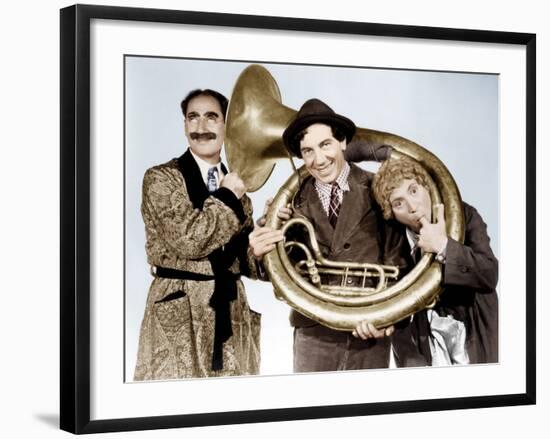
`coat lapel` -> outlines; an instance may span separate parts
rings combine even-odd
[[[200,168],[191,154],[189,148],[184,154],[177,159],[179,169],[185,181],[188,194],[194,208],[202,209],[205,200],[210,195],[201,175]]]
[[[346,241],[354,232],[357,226],[363,218],[372,208],[367,175],[354,165],[350,164],[351,169],[348,179],[350,190],[344,193],[343,201],[331,244],[331,250],[335,251],[337,247]]]
[[[357,226],[366,214],[368,214],[372,207],[368,177],[361,169],[350,163],[351,170],[348,179],[350,190],[345,192],[336,229],[333,229],[328,220],[328,217],[322,206],[314,184],[314,180],[311,176],[306,180],[299,198],[301,200],[298,211],[303,213],[312,223],[316,232],[319,243],[330,248],[332,253],[341,244],[353,234]]]
[[[224,366],[223,361],[223,345],[233,334],[231,323],[230,303],[236,299],[238,290],[236,281],[237,277],[229,270],[235,258],[239,257],[243,266],[243,257],[246,257],[246,250],[248,246],[248,233],[251,231],[247,230],[234,236],[227,245],[211,252],[207,257],[211,264],[215,279],[213,292],[209,302],[215,313],[215,322],[212,359],[212,370],[222,370]],[[201,175],[199,166],[198,166],[189,149],[177,160],[179,169],[183,176],[188,194],[195,209],[202,209],[205,201],[210,195]],[[227,173],[225,168],[222,164],[222,172]]]
[[[318,195],[314,185],[315,180],[311,177],[309,177],[304,183],[302,191],[299,197],[300,201],[298,206],[296,206],[298,212],[304,215],[312,224],[315,230],[317,241],[322,245],[330,248],[334,232],[328,220],[328,218],[322,206]]]

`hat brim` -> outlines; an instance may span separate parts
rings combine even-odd
[[[345,134],[347,142],[350,142],[355,133],[356,127],[354,123],[349,119],[343,116],[336,114],[312,114],[308,115],[305,115],[294,120],[286,129],[283,133],[283,141],[288,150],[292,152],[299,157],[301,156],[298,151],[294,151],[290,143],[291,139],[300,132],[309,126],[316,123],[323,123],[332,126],[336,126],[343,130]]]

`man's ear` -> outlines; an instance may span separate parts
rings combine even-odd
[[[345,151],[345,150],[347,146],[347,141],[348,140],[344,139],[340,142],[341,150],[344,151]]]

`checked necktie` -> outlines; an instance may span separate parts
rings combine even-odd
[[[213,167],[208,170],[207,177],[207,188],[210,193],[211,193],[217,190],[217,181],[216,177],[217,171],[218,173],[217,167]]]
[[[332,185],[331,193],[330,197],[329,212],[328,218],[330,223],[335,230],[339,213],[341,205],[340,199],[338,195],[338,189],[339,191],[338,183],[334,182]]]

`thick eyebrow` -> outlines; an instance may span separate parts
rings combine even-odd
[[[332,138],[331,139],[330,137],[325,139],[320,142],[319,142],[318,146],[322,146],[327,143],[331,142]]]
[[[219,118],[220,116],[220,114],[214,111],[209,111],[204,114],[205,117],[212,117]],[[195,111],[192,111],[187,114],[187,117],[200,117],[200,115],[199,113]]]

